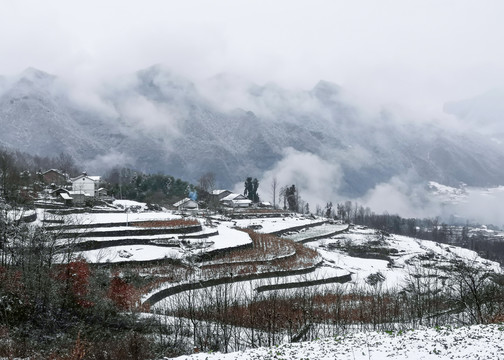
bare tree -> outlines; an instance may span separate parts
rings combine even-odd
[[[273,201],[273,206],[276,210],[276,195],[278,183],[276,176],[272,179],[271,186]]]
[[[502,290],[493,280],[494,273],[483,267],[478,262],[474,261],[470,264],[460,261],[454,261],[452,273],[454,282],[451,286],[453,293],[453,300],[455,307],[464,312],[469,316],[469,323],[486,323],[496,315],[496,310],[501,310],[496,304],[502,304]]]
[[[199,187],[203,190],[209,193],[211,193],[215,188],[215,182],[216,182],[215,178],[215,174],[212,172],[208,172],[204,174],[199,178]]]
[[[59,155],[56,159],[56,163],[58,168],[65,173],[71,176],[73,176],[77,175],[79,171],[78,170],[74,160],[71,155],[62,152]]]
[[[280,204],[283,200],[283,209],[286,210],[287,208],[286,204],[287,202],[287,190],[288,186],[283,186],[285,187],[281,187],[279,193],[279,200]]]

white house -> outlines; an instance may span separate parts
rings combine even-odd
[[[235,208],[244,208],[249,207],[252,203],[253,202],[241,194],[231,193],[219,201],[225,206]]]
[[[75,178],[71,179],[72,185],[72,193],[76,193],[83,194],[88,196],[93,197],[97,196],[99,187],[101,180],[101,176],[88,176],[85,172],[79,176]]]
[[[198,203],[195,201],[189,198],[185,198],[181,200],[172,205],[177,208],[178,211],[185,211],[189,210],[191,211],[198,210]]]

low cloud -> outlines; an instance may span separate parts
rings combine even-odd
[[[413,175],[411,173],[403,176],[399,176],[393,177],[390,181],[378,184],[360,199],[354,199],[378,214],[384,213],[397,214],[403,217],[410,218],[432,218],[441,215],[441,207],[439,202],[431,197],[423,184],[412,182]]]
[[[330,117],[328,110],[322,106],[318,99],[309,91],[305,90],[293,90],[283,88],[274,83],[270,82],[264,85],[258,85],[241,76],[230,74],[221,74],[203,81],[197,81],[196,85],[200,93],[217,109],[224,112],[228,112],[238,108],[247,111],[252,111],[258,116],[272,121],[281,120],[288,120],[296,116],[289,117],[284,115],[289,114],[304,114],[315,115],[327,119]]]
[[[272,191],[271,186],[274,178],[276,178],[278,183],[276,203],[278,203],[278,196],[281,187],[295,185],[302,199],[310,204],[310,208],[315,209],[316,204],[323,204],[337,197],[337,192],[340,185],[342,173],[338,164],[330,162],[314,154],[298,151],[292,148],[286,148],[283,152],[284,157],[270,170],[265,172],[260,181],[259,194],[262,200],[272,201]]]
[[[61,92],[64,92],[66,97],[72,102],[72,104],[84,109],[89,110],[100,115],[104,118],[114,119],[118,117],[119,114],[113,103],[102,96],[103,92],[103,84],[84,82],[86,81],[78,82],[69,82],[62,79],[58,79],[59,81]]]
[[[383,213],[396,214],[406,218],[433,218],[438,217],[444,222],[449,223],[453,221],[460,223],[467,221],[471,223],[492,224],[504,228],[504,209],[502,205],[504,201],[504,186],[487,189],[467,187],[462,190],[453,188],[451,193],[438,194],[434,191],[429,191],[424,184],[411,182],[411,174],[394,177],[388,182],[379,184],[372,189],[364,196],[354,201],[369,207],[377,214]]]
[[[174,117],[174,111],[164,104],[159,104],[152,101],[141,95],[132,95],[117,104],[117,108],[120,115],[127,124],[136,128],[139,129],[145,130],[154,134],[161,134],[172,137],[177,136],[179,133],[176,120]]]
[[[504,186],[490,189],[472,188],[467,188],[467,197],[460,202],[452,204],[446,204],[445,206],[448,211],[461,218],[474,222],[486,224],[492,224],[504,228],[504,208],[502,204],[504,204]]]
[[[99,155],[85,163],[85,168],[88,169],[88,173],[94,172],[101,174],[105,174],[111,169],[115,167],[128,167],[130,164],[134,163],[134,159],[133,159],[127,155],[114,151],[112,151],[103,155]]]

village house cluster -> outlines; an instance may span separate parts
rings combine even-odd
[[[91,206],[101,201],[109,202],[114,200],[114,197],[109,195],[105,187],[105,183],[100,176],[94,176],[88,175],[85,171],[76,177],[72,178],[58,169],[51,169],[38,174],[45,186],[45,197],[36,202],[41,206]],[[235,210],[245,209],[254,206],[254,207],[271,208],[270,202],[262,202],[254,204],[252,200],[241,194],[226,190],[212,190],[203,207],[215,208],[221,208]],[[193,192],[183,199],[172,204],[173,208],[179,212],[192,213],[199,211],[203,203],[198,200]]]
[[[251,207],[254,202],[241,194],[235,193],[228,190],[213,190],[210,194],[209,205],[212,207],[222,207],[232,209],[243,209]],[[187,197],[173,204],[173,205],[179,212],[195,211],[199,211],[199,205],[197,201],[188,197]],[[257,206],[259,207],[270,208],[273,206],[268,202],[260,202]]]
[[[112,198],[107,194],[107,190],[103,187],[101,176],[90,176],[85,172],[74,178],[70,178],[67,174],[55,169],[51,169],[41,173],[42,180],[47,185],[46,192],[52,200],[62,203],[67,206],[83,206],[87,204],[91,204],[97,200],[109,200]]]

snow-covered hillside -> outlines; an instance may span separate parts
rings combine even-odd
[[[438,360],[464,359],[471,360],[501,360],[504,353],[504,325],[479,325],[481,326],[460,327],[456,328],[444,327],[416,330],[410,330],[394,332],[361,332],[345,336],[337,336],[308,342],[285,344],[273,347],[267,347],[225,354],[219,353],[202,353],[178,357],[178,360],[271,360],[275,359],[292,360],[383,360],[387,359]]]
[[[504,328],[497,326],[453,328],[424,328],[425,325],[453,325],[496,322],[502,317],[500,301],[491,306],[474,304],[471,289],[479,296],[487,288],[495,294],[501,291],[494,287],[504,272],[498,263],[484,259],[475,252],[455,246],[391,234],[367,227],[346,224],[319,217],[285,213],[254,213],[245,219],[245,212],[186,217],[167,210],[152,212],[140,204],[130,202],[104,212],[56,214],[40,209],[38,224],[57,234],[57,249],[70,249],[60,254],[83,258],[90,262],[122,269],[140,283],[132,301],[145,319],[157,321],[166,332],[164,340],[176,347],[179,354],[190,353],[195,349],[231,352],[275,343],[279,346],[226,354],[195,354],[186,359],[274,359],[363,359],[402,358],[423,359],[438,358],[469,359],[475,351],[489,360],[501,350]],[[322,338],[333,337],[309,343],[288,344],[296,341]],[[120,206],[128,206],[138,212],[120,212]],[[482,350],[478,347],[487,335],[488,340]],[[475,284],[475,288],[467,289],[466,283]],[[360,332],[379,329],[383,332]]]

